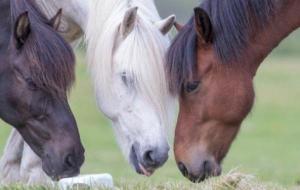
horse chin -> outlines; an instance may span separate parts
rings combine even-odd
[[[42,167],[44,172],[50,177],[52,181],[58,181],[65,178],[75,177],[79,175],[80,174],[80,170],[75,170],[69,171],[59,172],[58,173],[56,169],[55,171],[55,166],[53,164],[49,159],[50,158],[44,158],[47,160],[43,160],[42,163]],[[61,171],[61,167],[60,169],[58,171]]]
[[[43,157],[42,160],[42,168],[45,173],[51,178],[51,180],[55,181],[59,181],[60,177],[57,175],[55,175],[55,170],[54,170],[52,165],[51,164],[50,160],[46,157]]]
[[[146,176],[149,177],[153,174],[155,170],[153,169],[147,169],[141,164],[139,164],[139,169],[140,167],[141,174]]]
[[[137,173],[148,177],[152,175],[154,173],[155,169],[153,168],[146,168],[139,160],[139,158],[134,147],[132,147],[129,158],[130,160],[131,165],[132,165]]]

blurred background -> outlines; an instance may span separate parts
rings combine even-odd
[[[286,185],[294,185],[300,182],[300,100],[300,31],[297,31],[282,43],[262,65],[255,80],[256,86],[256,101],[254,109],[245,122],[237,139],[234,143],[223,164],[225,172],[235,169],[257,176],[259,180],[276,182]],[[116,143],[110,124],[101,113],[97,109],[89,75],[86,66],[85,54],[83,50],[77,50],[77,82],[72,92],[70,102],[80,128],[82,140],[86,148],[86,161],[82,171],[84,173],[98,173],[107,172],[112,174],[116,181],[123,179],[130,180],[148,180],[155,182],[162,182],[166,180],[173,181],[186,181],[179,172],[172,156],[166,165],[155,173],[151,178],[147,178],[139,176],[133,171],[124,159]],[[176,14],[178,21],[185,23],[192,14],[193,8],[198,5],[198,1],[194,0],[157,0],[156,4],[163,18],[171,14]],[[10,129],[7,125],[0,121],[0,151],[2,151],[9,133]]]

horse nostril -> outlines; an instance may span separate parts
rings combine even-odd
[[[153,168],[151,169],[157,168],[161,166],[165,163],[168,158],[168,152],[167,148],[165,152],[164,148],[163,151],[159,149],[155,148],[157,149],[152,149],[145,151],[142,157],[143,159],[143,163],[146,167]]]
[[[207,178],[212,176],[212,166],[210,162],[206,160],[206,161],[203,162],[203,168],[204,178]]]
[[[153,150],[149,150],[145,152],[143,156],[144,161],[146,165],[152,166],[156,165],[156,160],[155,162],[156,157],[155,159],[155,154]]]
[[[185,166],[182,162],[179,162],[178,165],[178,167],[181,172],[183,176],[187,177],[189,175],[188,172],[187,168]]]
[[[70,155],[67,155],[65,159],[65,163],[68,168],[72,168],[72,169],[76,168],[76,163],[75,158],[72,154],[68,154]]]

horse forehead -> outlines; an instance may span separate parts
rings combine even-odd
[[[126,69],[126,65],[122,64],[125,62],[130,63],[138,62],[137,65],[147,61],[149,64],[154,66],[157,63],[153,63],[159,59],[162,63],[164,60],[164,55],[167,50],[168,39],[163,37],[159,36],[161,34],[152,34],[154,35],[158,35],[156,36],[158,37],[151,37],[146,35],[142,36],[138,35],[132,36],[129,37],[128,42],[126,38],[124,41],[118,42],[116,46],[115,51],[113,54],[113,58],[116,63],[116,65],[115,66]]]

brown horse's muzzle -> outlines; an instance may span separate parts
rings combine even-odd
[[[196,166],[185,165],[184,163],[180,162],[178,163],[178,167],[182,174],[190,180],[195,183],[198,183],[203,181],[207,178],[215,176],[219,176],[221,173],[221,168],[219,164],[218,164],[214,161],[208,159],[197,163],[199,164],[196,165]]]

